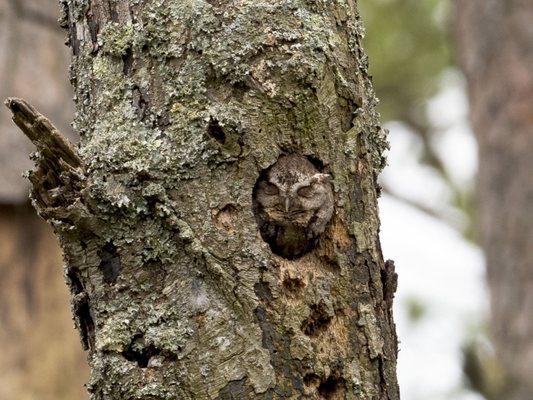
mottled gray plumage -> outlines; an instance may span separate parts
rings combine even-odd
[[[306,157],[295,154],[281,156],[276,163],[263,173],[256,184],[254,192],[254,209],[256,217],[263,239],[270,245],[273,252],[286,258],[293,259],[303,255],[314,247],[333,214],[333,193],[329,175],[321,173]]]

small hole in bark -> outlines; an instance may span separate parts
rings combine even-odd
[[[129,361],[136,362],[140,368],[147,368],[149,361],[152,357],[160,354],[160,351],[153,346],[154,345],[150,345],[146,347],[139,350],[134,350],[131,345],[127,350],[123,352],[124,357]]]
[[[332,319],[328,314],[323,303],[311,305],[311,312],[308,318],[304,320],[301,326],[302,332],[308,336],[317,336],[322,332],[326,331]]]
[[[319,394],[325,399],[328,400],[339,399],[343,398],[345,387],[345,381],[342,377],[330,376],[324,381],[319,385],[318,390]]]
[[[250,90],[250,87],[243,81],[238,81],[233,84],[233,86],[234,88],[239,91],[245,92]]]
[[[312,388],[316,388],[319,386],[320,382],[320,378],[318,375],[314,374],[308,374],[304,376],[304,385]]]
[[[152,176],[149,171],[143,170],[139,171],[135,175],[137,183],[139,184],[150,181],[152,178]]]
[[[225,144],[226,140],[226,136],[223,130],[220,125],[218,120],[211,118],[208,127],[208,134],[218,142],[222,144]]]
[[[177,359],[176,355],[168,352],[164,351],[152,344],[146,345],[145,341],[142,334],[136,334],[127,349],[122,352],[122,354],[127,360],[132,362],[136,362],[140,368],[147,368],[151,358],[160,355],[164,357],[166,361],[174,361]]]
[[[121,268],[121,260],[116,247],[109,241],[102,249],[99,253],[101,260],[99,267],[103,274],[104,278],[104,282],[109,284],[114,283],[120,274]]]
[[[285,290],[294,294],[300,292],[305,286],[304,282],[299,278],[286,277],[283,281],[283,287]]]

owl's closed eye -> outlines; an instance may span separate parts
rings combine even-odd
[[[265,182],[262,188],[262,189],[266,195],[272,196],[279,195],[279,190],[276,185],[266,182]]]
[[[315,193],[312,186],[310,185],[311,186],[306,186],[302,187],[297,190],[297,194],[302,197],[309,198],[311,198]]]

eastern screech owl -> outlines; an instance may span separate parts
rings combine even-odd
[[[261,175],[254,188],[254,212],[262,237],[270,246],[273,252],[287,259],[295,259],[310,251],[316,244],[333,214],[334,204],[332,186],[330,182],[330,175],[321,173],[305,156],[293,154],[280,157],[277,162]]]

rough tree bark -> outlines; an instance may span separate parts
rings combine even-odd
[[[457,0],[457,39],[460,51],[460,59],[467,78],[471,109],[471,121],[478,140],[480,160],[478,178],[478,196],[481,239],[486,255],[492,310],[492,334],[501,363],[508,375],[507,399],[525,400],[533,398],[533,324],[533,208],[533,122],[531,108],[533,101],[533,5],[532,1],[514,0],[502,2],[479,0]]]
[[[387,144],[375,110],[376,103],[360,41],[362,30],[354,0],[203,1],[63,1],[63,24],[68,30],[73,55],[72,74],[77,110],[75,126],[82,139],[77,149],[69,145],[49,123],[24,101],[8,100],[15,121],[37,146],[37,170],[30,174],[33,201],[39,213],[53,225],[63,248],[75,316],[84,346],[89,350],[91,399],[399,399],[395,370],[397,347],[391,308],[396,279],[392,262],[384,263],[379,243],[376,177],[384,163],[382,153]],[[304,154],[320,171],[333,177],[335,213],[315,248],[295,260],[279,257],[262,239],[253,213],[253,189],[263,172],[285,154]]]

